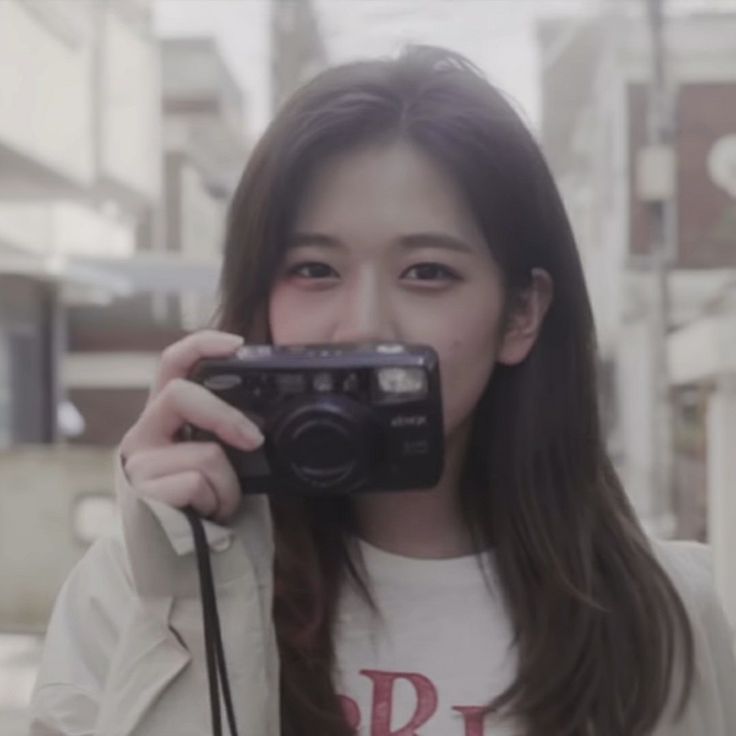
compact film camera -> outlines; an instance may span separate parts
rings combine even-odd
[[[245,452],[224,443],[210,432],[189,426],[188,439],[220,442],[247,493],[314,495],[340,495],[371,491],[395,491],[433,487],[440,480],[443,464],[443,429],[438,357],[431,347],[395,343],[359,345],[305,345],[293,346],[254,345],[241,348],[234,357],[200,360],[188,377],[247,415],[264,432],[265,444],[255,452]]]

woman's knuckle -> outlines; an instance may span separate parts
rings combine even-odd
[[[132,453],[134,454],[126,455],[125,458],[124,469],[129,478],[133,478],[137,476],[139,467],[139,453]]]
[[[190,382],[185,379],[181,377],[172,378],[168,385],[172,388],[169,389],[176,395],[180,395],[188,391],[189,389]]]
[[[161,393],[162,401],[168,404],[175,403],[180,400],[186,388],[186,382],[183,378],[176,377],[167,382]]]
[[[198,482],[195,473],[187,472],[179,475],[178,482],[181,482],[181,489],[178,495],[182,498],[189,502],[195,498],[196,498],[198,491]]]
[[[197,478],[196,485],[197,493],[203,496],[209,496],[212,491],[212,488],[208,480],[202,472],[198,471],[196,472]]]
[[[238,507],[241,496],[241,490],[238,484],[233,481],[232,485],[228,485],[229,493],[224,494],[223,503],[223,508],[226,513],[229,514],[233,513]]]
[[[213,489],[204,477],[200,476],[196,484],[194,491],[194,497],[201,505],[210,506],[213,504]]]
[[[130,426],[121,439],[119,446],[120,451],[123,456],[128,457],[135,451],[139,443],[138,439],[138,435],[140,431],[141,423],[145,415],[145,409],[138,417],[134,423]]]
[[[165,366],[173,362],[176,358],[180,348],[180,343],[177,342],[169,345],[163,349],[160,355],[160,364]]]

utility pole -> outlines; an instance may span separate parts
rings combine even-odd
[[[639,164],[640,194],[648,206],[650,228],[650,270],[653,288],[651,308],[653,384],[655,388],[654,419],[652,428],[653,448],[653,472],[656,494],[653,512],[668,528],[660,528],[654,531],[667,534],[674,532],[673,513],[674,490],[673,415],[670,394],[670,381],[668,355],[668,337],[670,330],[670,267],[676,252],[676,225],[674,129],[674,116],[672,81],[668,76],[668,67],[664,36],[664,0],[645,0],[651,53],[651,66],[647,116],[647,147],[641,152]]]

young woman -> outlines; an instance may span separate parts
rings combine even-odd
[[[192,505],[206,521],[231,686],[240,734],[272,736],[732,736],[736,731],[736,676],[731,635],[711,586],[704,550],[696,545],[652,542],[638,524],[604,449],[596,401],[594,327],[579,258],[560,198],[536,143],[505,99],[463,57],[437,49],[413,48],[397,60],[356,63],[328,70],[295,94],[282,109],[254,152],[232,203],[221,284],[222,302],[217,329],[191,335],[165,351],[145,410],[122,440],[116,478],[124,535],[97,543],[76,568],[59,596],[33,701],[33,734],[207,734],[209,718],[198,581],[189,526],[178,508]],[[251,452],[264,440],[255,424],[186,377],[197,358],[232,354],[244,341],[283,344],[386,340],[431,344],[440,356],[446,441],[445,473],[434,489],[325,500],[245,498],[219,444],[175,441],[185,422],[213,431],[224,442]]]

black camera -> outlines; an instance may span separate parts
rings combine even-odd
[[[321,495],[430,488],[438,483],[443,469],[444,443],[438,357],[431,347],[394,343],[359,345],[243,346],[233,358],[200,360],[188,377],[249,416],[264,432],[265,444],[251,454],[224,444],[210,432],[190,426],[188,439],[220,442],[239,477],[244,493]]]

